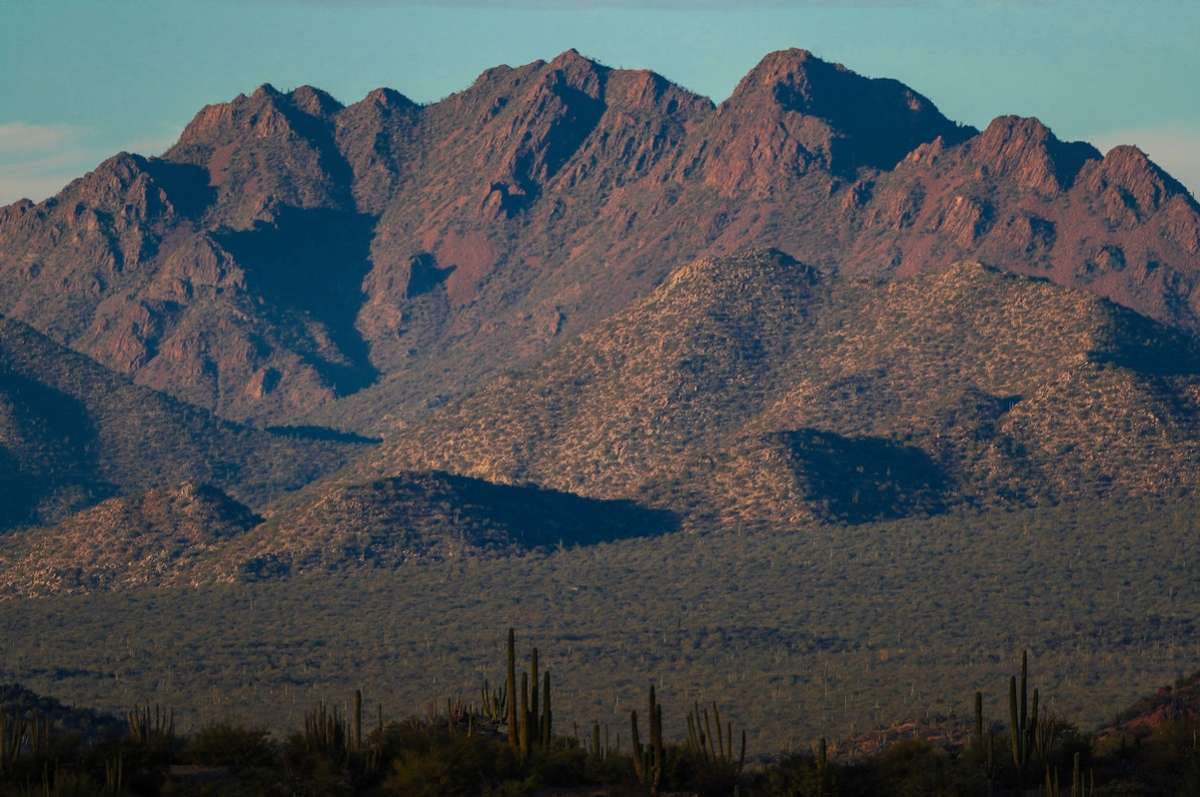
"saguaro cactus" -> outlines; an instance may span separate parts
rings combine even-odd
[[[488,682],[484,682],[482,708],[485,716],[493,716],[503,709],[507,719],[508,744],[525,759],[533,748],[550,746],[553,732],[551,682],[549,670],[540,671],[540,656],[537,648],[532,649],[530,659],[530,671],[520,673],[520,691],[518,699],[515,631],[511,627],[508,632],[506,683],[504,689],[490,692]]]
[[[552,722],[551,679],[550,672],[547,670],[543,675],[543,714],[540,726],[541,734],[540,743],[543,748],[550,748],[552,740]]]
[[[716,728],[714,734],[707,707],[702,710],[697,703],[687,717],[688,735],[687,748],[701,756],[706,765],[717,766],[730,769],[735,775],[740,773],[744,766],[746,742],[745,729],[741,733],[741,743],[740,752],[735,759],[734,752],[734,737],[731,723],[727,722],[723,732],[719,707],[714,700],[712,707]]]
[[[363,734],[362,717],[362,693],[360,689],[356,689],[354,694],[353,707],[352,750],[357,751],[362,749]]]
[[[522,672],[520,689],[521,703],[520,721],[518,731],[518,747],[521,758],[528,758],[530,738],[530,722],[531,714],[529,710],[529,680],[528,673]]]
[[[518,738],[516,693],[515,656],[515,630],[511,627],[508,631],[507,652],[507,669],[506,684],[507,706],[507,732],[509,746],[515,750],[518,745]]]
[[[531,728],[530,737],[531,741],[535,746],[540,740],[540,730],[539,689],[540,691],[538,649],[534,647],[531,654],[530,675],[530,697],[528,722]]]
[[[662,707],[656,701],[655,689],[652,684],[649,689],[648,708],[649,744],[644,750],[640,740],[638,717],[636,710],[631,711],[631,730],[633,750],[633,763],[636,777],[640,783],[648,787],[652,797],[657,797],[661,783],[664,760],[664,753],[662,741]]]
[[[977,752],[982,753],[983,749],[984,737],[983,702],[982,692],[976,690],[974,705],[975,730],[972,742]]]
[[[507,708],[508,696],[504,685],[493,690],[486,678],[481,691],[481,698],[480,709],[485,717],[494,722],[499,722],[505,720],[507,716]]]
[[[1022,783],[1033,754],[1038,722],[1039,691],[1035,688],[1033,692],[1031,712],[1027,703],[1028,693],[1028,652],[1023,650],[1019,693],[1016,676],[1010,678],[1009,702],[1010,706],[1010,744],[1013,762],[1018,774],[1018,781]]]
[[[10,769],[19,756],[25,740],[27,729],[27,723],[22,717],[4,712],[0,712],[0,772]]]
[[[331,707],[322,700],[314,709],[306,713],[304,720],[305,726],[303,738],[306,747],[310,753],[322,754],[339,761],[345,760],[348,752],[348,741],[350,734],[347,721],[343,718],[336,706]]]
[[[1089,782],[1085,784],[1080,765],[1080,752],[1075,752],[1073,760],[1073,768],[1071,786],[1069,797],[1090,797],[1095,793],[1094,778],[1089,774]],[[1057,768],[1053,770],[1046,766],[1043,793],[1048,797],[1067,797],[1062,789]]]
[[[148,705],[128,712],[126,717],[131,741],[145,745],[162,745],[169,748],[174,739],[175,722],[173,710],[166,710],[157,705],[152,707]]]

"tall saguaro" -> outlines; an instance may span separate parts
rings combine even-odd
[[[506,687],[508,699],[507,704],[507,734],[509,746],[515,750],[518,742],[516,687],[515,658],[515,630],[511,627],[508,632],[507,649],[507,668]]]

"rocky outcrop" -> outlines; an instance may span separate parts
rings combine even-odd
[[[761,194],[785,187],[789,181],[815,168],[834,175],[854,177],[860,168],[889,169],[918,145],[939,139],[954,145],[973,132],[946,119],[929,100],[895,80],[863,78],[840,64],[827,63],[804,50],[794,49],[769,54],[738,84],[730,98],[718,108],[715,117],[693,144],[691,163],[695,163],[707,182],[723,192]]]

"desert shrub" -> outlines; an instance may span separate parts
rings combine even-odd
[[[500,787],[507,781],[522,781],[515,756],[507,746],[492,739],[474,735],[427,737],[427,744],[406,748],[393,760],[391,770],[381,787],[384,794],[412,797],[464,797]]]
[[[223,721],[208,724],[202,727],[192,736],[185,751],[189,758],[199,764],[236,767],[267,766],[275,762],[277,755],[276,747],[265,728],[243,726]]]
[[[588,782],[588,756],[583,750],[575,746],[557,746],[547,750],[536,751],[530,764],[532,778],[540,785],[563,787],[577,786]]]
[[[347,767],[347,761],[316,752],[311,749],[303,733],[292,733],[282,745],[280,758],[283,764],[283,772],[288,781],[290,793],[298,795],[317,795],[333,797],[337,795],[353,793],[352,777]]]
[[[1200,793],[1200,755],[1192,757],[1185,766],[1180,778],[1176,794],[1179,797],[1192,797]]]
[[[898,797],[954,797],[965,794],[982,793],[984,786],[982,774],[960,762],[924,740],[905,740],[889,746],[874,764],[881,792]]]
[[[786,756],[757,777],[753,794],[776,795],[791,797],[814,797],[840,794],[838,787],[841,780],[841,768],[831,762],[827,767],[823,779],[814,755],[807,753],[794,753]]]
[[[673,748],[668,750],[664,781],[673,788],[684,789],[707,797],[708,795],[721,796],[732,794],[739,781],[739,770],[737,763],[723,760],[707,761],[700,755],[683,748]]]

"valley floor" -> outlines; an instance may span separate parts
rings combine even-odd
[[[969,714],[975,689],[983,690],[987,716],[1006,716],[1006,680],[1021,649],[1029,647],[1048,710],[1088,727],[1106,720],[1136,697],[1197,668],[1200,658],[1200,545],[1194,501],[1078,505],[777,533],[674,534],[514,558],[468,559],[354,576],[306,576],[276,582],[0,602],[0,629],[6,642],[0,680],[14,680],[67,702],[113,709],[154,702],[175,707],[182,728],[223,718],[293,728],[316,701],[364,689],[371,717],[379,699],[389,714],[417,713],[452,696],[474,700],[485,677],[495,684],[502,675],[502,628],[521,628],[524,644],[537,645],[563,696],[555,708],[563,728],[610,722],[616,734],[653,681],[668,707],[718,700],[736,725],[748,728],[750,753],[807,748],[816,737],[842,738],[900,718]]]

